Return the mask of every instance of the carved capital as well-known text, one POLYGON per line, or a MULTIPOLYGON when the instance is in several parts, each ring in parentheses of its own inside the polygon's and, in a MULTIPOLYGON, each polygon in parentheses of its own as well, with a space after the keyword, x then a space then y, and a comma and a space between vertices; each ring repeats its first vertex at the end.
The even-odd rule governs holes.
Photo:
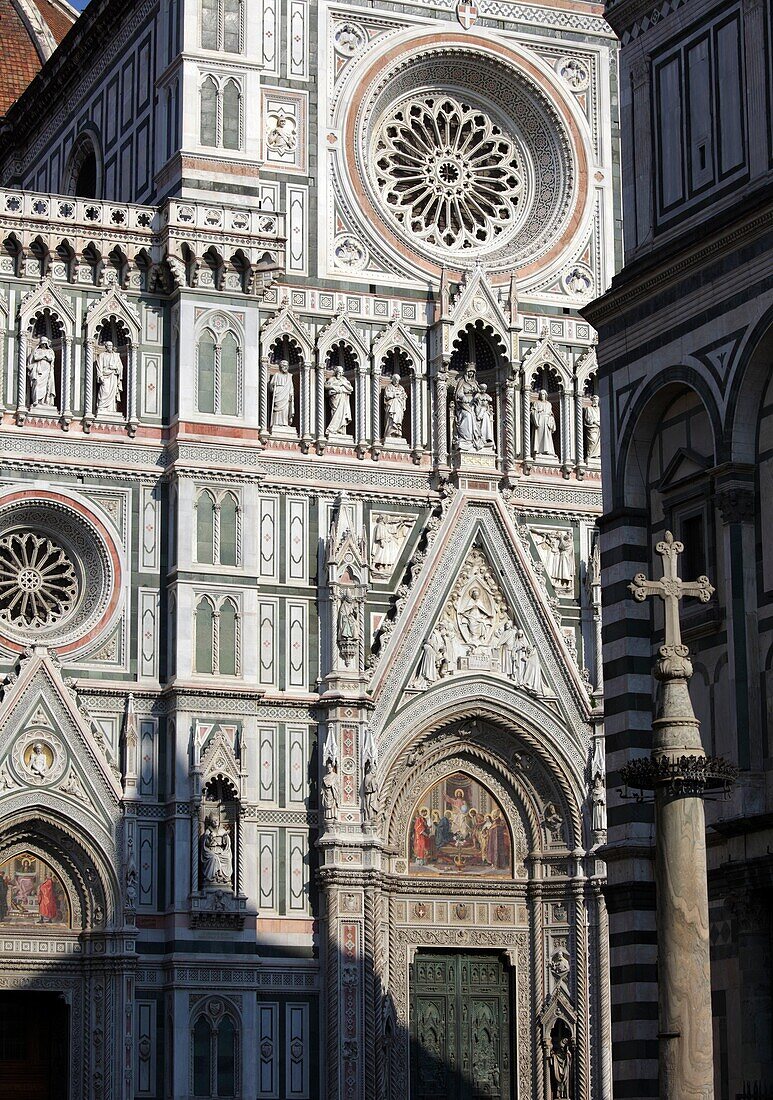
POLYGON ((680 679, 688 680, 693 675, 693 667, 689 657, 689 650, 687 646, 679 644, 680 645, 662 645, 658 651, 658 658, 654 667, 654 674, 657 679, 662 681, 680 679))
POLYGON ((753 490, 749 488, 728 488, 715 493, 714 500, 719 510, 724 524, 729 524, 753 522, 755 517, 755 499, 753 490))

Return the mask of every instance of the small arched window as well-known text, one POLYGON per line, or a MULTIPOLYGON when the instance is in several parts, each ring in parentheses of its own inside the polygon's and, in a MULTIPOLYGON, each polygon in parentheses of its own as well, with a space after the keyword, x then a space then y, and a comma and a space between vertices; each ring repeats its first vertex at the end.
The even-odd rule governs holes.
POLYGON ((192 1060, 193 1096, 222 1099, 235 1097, 237 1093, 237 1028, 232 1016, 227 1013, 220 1018, 210 1019, 207 1015, 201 1014, 194 1024, 192 1036, 192 1060))
POLYGON ((233 80, 228 80, 225 85, 223 91, 222 125, 223 145, 224 149, 237 150, 240 146, 240 92, 237 83, 233 80))
POLYGON ((240 415, 241 397, 241 344, 232 330, 226 330, 218 339, 208 327, 201 333, 198 343, 197 366, 197 393, 196 406, 199 412, 207 414, 220 414, 231 417, 240 415))
POLYGON ((233 676, 237 674, 238 663, 237 646, 237 610, 232 600, 226 598, 221 605, 219 611, 218 666, 219 675, 233 676))
POLYGON ((219 536, 220 564, 228 566, 236 566, 238 562, 238 504, 233 494, 227 492, 220 502, 220 527, 219 536))
POLYGON ((220 50, 231 53, 241 53, 243 48, 242 37, 242 0, 202 0, 201 41, 202 48, 215 51, 220 50))
POLYGON ((214 564, 215 518, 215 502, 210 493, 205 491, 199 495, 196 506, 197 534, 197 562, 201 564, 214 564))
POLYGON ((207 597, 202 597, 197 606, 195 616, 195 669, 197 673, 210 674, 215 673, 214 660, 215 647, 214 638, 215 614, 213 604, 207 597))
POLYGON ((202 15, 201 28, 201 45, 203 49, 218 50, 219 8, 219 0, 202 0, 201 11, 202 15))
POLYGON ((238 382, 239 350, 237 341, 232 332, 225 335, 222 342, 220 360, 220 406, 219 411, 228 416, 235 416, 238 412, 238 382))
POLYGON ((216 409, 216 342, 214 336, 206 329, 199 340, 198 351, 198 375, 197 379, 198 411, 205 413, 215 413, 216 409))
POLYGON ((200 99, 200 142, 202 146, 214 147, 218 146, 218 120, 219 94, 217 82, 211 76, 206 78, 201 88, 200 99))

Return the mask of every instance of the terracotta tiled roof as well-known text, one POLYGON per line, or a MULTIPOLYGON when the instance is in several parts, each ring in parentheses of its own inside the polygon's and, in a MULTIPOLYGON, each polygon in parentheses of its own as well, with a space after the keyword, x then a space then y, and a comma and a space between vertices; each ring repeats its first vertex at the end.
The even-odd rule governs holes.
POLYGON ((0 0, 0 115, 4 114, 25 89, 72 26, 78 13, 63 0, 0 0))

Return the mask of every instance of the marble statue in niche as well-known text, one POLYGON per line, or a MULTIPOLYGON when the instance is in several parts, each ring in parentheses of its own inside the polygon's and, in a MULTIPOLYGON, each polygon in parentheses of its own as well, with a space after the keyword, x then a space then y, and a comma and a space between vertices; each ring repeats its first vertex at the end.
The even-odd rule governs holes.
POLYGON ((599 459, 601 454, 600 443, 600 416, 599 399, 597 395, 592 395, 591 404, 584 409, 583 416, 585 431, 585 459, 599 459))
POLYGON ((491 793, 480 783, 465 773, 457 772, 438 781, 422 795, 412 813, 409 827, 410 873, 426 875, 455 875, 497 877, 512 877, 512 847, 509 827, 501 807, 491 793))
POLYGON ((550 1094, 551 1100, 569 1100, 572 1094, 571 1085, 573 1055, 570 1029, 564 1021, 558 1021, 551 1031, 550 1038, 550 1045, 547 1056, 550 1085, 550 1094))
POLYGON ((95 359, 95 369, 97 384, 97 413, 117 414, 123 386, 124 365, 119 353, 115 351, 112 341, 107 340, 100 348, 95 359))
POLYGON ((539 391, 538 398, 532 405, 531 412, 531 419, 533 430, 533 452, 535 456, 556 457, 554 438, 557 427, 553 407, 547 397, 547 393, 544 389, 539 391))
POLYGON ((42 336, 38 344, 30 353, 27 366, 30 389, 30 407, 56 408, 56 388, 54 368, 55 362, 55 353, 47 336, 42 336))
POLYGON ((458 378, 453 392, 454 414, 454 444, 461 450, 489 450, 494 449, 493 403, 485 384, 478 384, 475 367, 468 363, 462 376, 458 378))
POLYGON ((404 439, 403 422, 407 407, 408 395, 406 389, 402 386, 400 375, 394 372, 391 377, 390 381, 383 391, 383 397, 385 416, 384 435, 385 444, 391 440, 404 439))
POLYGON ((289 361, 284 359, 279 362, 279 369, 271 378, 269 385, 271 396, 271 412, 270 425, 271 429, 292 427, 295 413, 293 380, 289 370, 289 361))
POLYGON ((343 367, 338 363, 333 369, 333 375, 325 383, 325 388, 328 394, 329 408, 329 420, 326 435, 343 435, 348 434, 348 426, 352 419, 351 397, 353 390, 351 383, 345 378, 343 367))
POLYGON ((202 883, 205 888, 231 886, 233 875, 233 852, 229 829, 223 820, 220 806, 206 816, 204 830, 201 842, 201 855, 202 883))
POLYGON ((324 821, 327 825, 331 825, 337 821, 341 795, 340 784, 335 764, 331 760, 327 766, 322 779, 320 797, 323 810, 324 821))
POLYGON ((351 664, 356 654, 360 635, 359 624, 359 613, 357 600, 345 587, 340 595, 337 616, 337 624, 336 643, 340 654, 347 666, 351 664))
POLYGON ((364 767, 363 790, 364 809, 366 822, 371 825, 376 825, 380 812, 380 792, 376 768, 372 760, 367 760, 364 767))

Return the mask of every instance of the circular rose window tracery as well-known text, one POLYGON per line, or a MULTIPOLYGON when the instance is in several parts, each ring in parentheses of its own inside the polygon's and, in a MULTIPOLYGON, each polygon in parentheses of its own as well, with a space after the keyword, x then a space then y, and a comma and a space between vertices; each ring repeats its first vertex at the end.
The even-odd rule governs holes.
POLYGON ((72 611, 78 596, 79 587, 75 567, 64 550, 51 539, 27 532, 11 534, 0 538, 0 620, 22 629, 52 626, 72 611))
POLYGON ((455 249, 469 249, 486 245, 514 223, 525 181, 515 141, 502 130, 483 109, 445 95, 423 95, 400 104, 379 126, 374 151, 376 181, 383 201, 406 231, 434 246, 455 249))

